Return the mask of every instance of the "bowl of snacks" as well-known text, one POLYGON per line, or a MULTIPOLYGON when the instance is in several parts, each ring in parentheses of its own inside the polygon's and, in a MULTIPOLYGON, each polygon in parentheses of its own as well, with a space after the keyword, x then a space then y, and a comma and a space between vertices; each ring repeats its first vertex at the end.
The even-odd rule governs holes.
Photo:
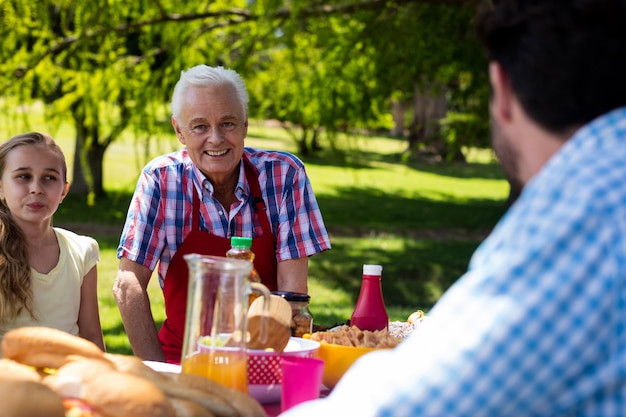
POLYGON ((286 356, 317 357, 320 346, 318 341, 295 337, 291 337, 282 353, 270 350, 247 350, 248 382, 248 394, 261 403, 272 403, 280 401, 281 395, 282 372, 281 371, 281 357, 286 356))
POLYGON ((326 388, 331 389, 336 385, 344 374, 352 365, 359 358, 369 352, 380 349, 391 349, 401 342, 401 338, 391 335, 387 330, 367 331, 363 331, 355 326, 349 326, 346 325, 333 328, 327 331, 319 332, 315 332, 306 336, 312 340, 320 342, 319 353, 319 358, 324 360, 325 364, 323 373, 322 382, 326 388))
POLYGON ((320 345, 319 357, 325 362, 322 380, 323 385, 331 390, 355 361, 365 354, 379 348, 375 348, 348 346, 326 343, 325 342, 320 345))

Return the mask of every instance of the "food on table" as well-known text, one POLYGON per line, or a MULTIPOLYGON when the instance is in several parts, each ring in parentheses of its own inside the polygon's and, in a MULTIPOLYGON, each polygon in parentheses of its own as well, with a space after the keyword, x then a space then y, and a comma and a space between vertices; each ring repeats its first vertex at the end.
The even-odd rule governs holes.
POLYGON ((421 310, 416 310, 416 311, 409 315, 408 320, 407 318, 407 323, 412 324, 414 324, 422 321, 425 317, 425 313, 421 310))
POLYGON ((388 331, 390 335, 396 338, 403 340, 412 334, 417 325, 417 323, 412 324, 407 322, 393 321, 394 322, 389 322, 388 331))
POLYGON ((8 359, 0 359, 0 414, 4 417, 65 417, 65 412, 61 396, 51 389, 41 383, 41 376, 33 369, 27 366, 8 359))
POLYGON ((41 375, 33 368, 10 359, 2 358, 0 361, 0 377, 3 381, 8 380, 22 381, 25 380, 37 382, 41 382, 41 375))
POLYGON ((293 315, 292 320, 290 325, 293 336, 298 337, 302 337, 303 335, 311 332, 313 323, 313 318, 310 313, 302 312, 298 312, 293 315))
POLYGON ((393 348, 399 343, 411 334, 416 327, 425 320, 426 316, 422 310, 417 310, 408 316, 407 322, 397 321, 392 321, 388 323, 387 329, 374 331, 362 330, 353 325, 342 325, 331 328, 318 327, 320 329, 306 336, 312 340, 347 346, 383 348, 393 348))
POLYGON ((29 381, 0 381, 0 387, 1 415, 4 417, 65 417, 65 412, 62 399, 56 392, 40 383, 29 381))
POLYGON ((370 352, 378 350, 377 348, 346 346, 329 343, 321 343, 318 354, 319 358, 325 361, 322 378, 322 384, 329 389, 333 389, 338 382, 357 359, 370 352))
POLYGON ((289 304, 291 308, 291 318, 290 322, 291 336, 296 337, 300 337, 313 331, 313 316, 309 308, 310 296, 305 293, 282 291, 275 291, 271 294, 284 298, 289 304))
POLYGON ((55 369, 72 360, 71 354, 86 358, 101 358, 103 353, 96 345, 85 339, 52 328, 42 327, 22 327, 7 332, 2 341, 2 351, 4 357, 38 368, 47 368, 55 369))
POLYGON ((363 355, 378 349, 392 349, 412 333, 417 326, 425 320, 425 314, 419 310, 411 314, 411 321, 392 321, 388 323, 387 329, 373 331, 363 330, 353 325, 339 325, 328 328, 318 327, 318 331, 306 336, 312 340, 320 342, 319 357, 325 361, 322 382, 325 387, 333 389, 353 363, 363 355))
POLYGON ((100 359, 93 359, 85 358, 69 362, 59 368, 55 373, 45 377, 42 382, 65 398, 77 398, 92 406, 95 411, 105 416, 168 417, 175 415, 171 404, 163 391, 150 380, 127 373, 117 371, 113 363, 100 359))
MULTIPOLYGON (((34 406, 44 398, 51 404, 46 412, 40 411, 32 416, 65 417, 180 417, 184 416, 207 417, 261 417, 267 414, 258 402, 246 394, 233 390, 201 376, 154 371, 137 357, 104 353, 97 346, 86 340, 55 329, 39 327, 24 327, 7 332, 2 342, 2 351, 4 358, 0 360, 0 400, 12 395, 24 408, 34 406), (37 401, 32 401, 33 396, 28 391, 28 396, 23 398, 12 393, 17 381, 8 379, 6 384, 2 381, 8 374, 13 378, 21 378, 20 384, 27 384, 29 389, 37 389, 37 401), (10 385, 10 391, 6 391, 4 385, 10 385)), ((31 414, 6 414, 3 402, 2 417, 27 416, 31 414)))
POLYGON ((386 329, 373 331, 361 330, 355 326, 345 326, 338 328, 321 332, 315 332, 310 335, 311 340, 346 346, 377 348, 392 348, 398 345, 402 339, 392 336, 386 329))
POLYGON ((388 330, 391 335, 395 337, 399 338, 403 340, 407 337, 411 335, 414 330, 427 318, 425 314, 422 310, 418 310, 410 314, 406 322, 400 321, 395 321, 389 322, 388 330))

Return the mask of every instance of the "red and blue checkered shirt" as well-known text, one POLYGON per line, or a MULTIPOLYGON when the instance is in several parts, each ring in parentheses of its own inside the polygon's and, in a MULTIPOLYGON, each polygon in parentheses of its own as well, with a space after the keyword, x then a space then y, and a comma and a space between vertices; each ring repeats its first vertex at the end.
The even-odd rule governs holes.
MULTIPOLYGON (((125 257, 154 271, 159 261, 158 274, 162 285, 170 260, 192 228, 192 193, 198 193, 201 203, 199 229, 226 238, 233 236, 253 237, 262 234, 261 224, 254 212, 250 191, 242 165, 235 193, 238 201, 227 213, 213 195, 213 186, 190 159, 187 149, 157 157, 145 166, 141 174, 131 201, 117 254, 118 258, 125 257)), ((246 147, 244 152, 258 172, 258 179, 270 224, 277 241, 276 256, 278 262, 317 254, 331 247, 323 219, 303 164, 297 157, 286 152, 262 150, 246 147)))

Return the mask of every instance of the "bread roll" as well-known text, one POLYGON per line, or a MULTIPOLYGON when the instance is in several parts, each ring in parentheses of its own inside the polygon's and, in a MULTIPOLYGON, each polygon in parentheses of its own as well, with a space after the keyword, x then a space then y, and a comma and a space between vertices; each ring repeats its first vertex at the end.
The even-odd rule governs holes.
POLYGON ((51 389, 39 382, 28 380, 15 380, 5 379, 4 374, 0 380, 0 416, 5 417, 65 417, 65 411, 61 397, 51 389))
POLYGON ((3 356, 21 363, 39 368, 47 368, 56 369, 67 363, 71 355, 87 358, 95 358, 104 360, 104 352, 93 343, 87 340, 53 328, 45 327, 21 327, 9 331, 4 335, 1 345, 3 356))
POLYGON ((118 371, 125 372, 145 378, 157 384, 161 383, 164 381, 169 381, 169 379, 161 373, 154 370, 145 364, 139 357, 119 354, 105 353, 105 358, 109 360, 118 371))
POLYGON ((64 397, 72 397, 81 399, 93 407, 95 411, 106 417, 175 417, 175 412, 164 392, 151 382, 144 378, 117 371, 105 361, 91 359, 85 359, 69 363, 59 368, 55 374, 44 378, 43 383, 50 387, 64 397))
POLYGON ((41 382, 41 375, 33 368, 28 366, 6 358, 2 358, 0 361, 0 380, 13 381, 26 381, 41 382))

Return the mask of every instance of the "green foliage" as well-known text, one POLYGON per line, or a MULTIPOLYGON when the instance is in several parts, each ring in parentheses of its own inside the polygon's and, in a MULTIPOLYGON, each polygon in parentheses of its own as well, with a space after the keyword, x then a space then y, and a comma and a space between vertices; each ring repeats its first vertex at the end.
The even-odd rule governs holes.
MULTIPOLYGON (((263 119, 276 118, 289 128, 302 151, 318 150, 321 131, 335 138, 328 144, 337 149, 338 132, 352 132, 364 129, 389 129, 391 120, 388 107, 390 98, 410 97, 416 85, 424 84, 448 93, 449 106, 457 113, 481 116, 486 95, 483 63, 470 32, 472 7, 421 1, 312 1, 288 2, 276 0, 246 1, 211 1, 138 0, 130 3, 119 0, 95 0, 87 2, 65 0, 15 1, 0 2, 0 35, 4 40, 0 53, 0 82, 5 99, 13 96, 21 102, 44 100, 47 123, 57 128, 69 115, 73 118, 77 149, 84 164, 76 166, 77 185, 84 178, 90 192, 104 195, 100 165, 109 146, 127 129, 147 143, 168 125, 168 105, 172 90, 181 70, 202 63, 228 66, 240 71, 251 90, 251 115, 263 119)), ((460 144, 459 135, 447 134, 460 144)))

